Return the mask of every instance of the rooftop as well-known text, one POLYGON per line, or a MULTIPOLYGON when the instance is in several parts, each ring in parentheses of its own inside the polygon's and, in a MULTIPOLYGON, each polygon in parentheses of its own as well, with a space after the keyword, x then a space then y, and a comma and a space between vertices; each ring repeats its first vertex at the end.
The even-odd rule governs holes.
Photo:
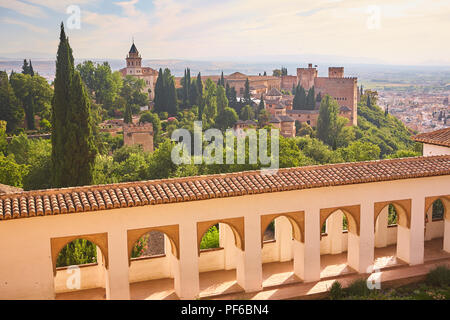
POLYGON ((125 207, 130 207, 168 203, 193 201, 216 198, 242 196, 244 195, 345 185, 435 176, 450 175, 450 155, 442 156, 395 159, 301 167, 295 168, 281 169, 272 174, 263 174, 259 171, 253 171, 191 177, 90 186, 22 192, 0 195, 0 220, 23 218, 70 213, 86 212, 125 207))
POLYGON ((442 146, 450 147, 450 127, 426 133, 419 134, 412 138, 416 141, 424 143, 437 145, 442 146))

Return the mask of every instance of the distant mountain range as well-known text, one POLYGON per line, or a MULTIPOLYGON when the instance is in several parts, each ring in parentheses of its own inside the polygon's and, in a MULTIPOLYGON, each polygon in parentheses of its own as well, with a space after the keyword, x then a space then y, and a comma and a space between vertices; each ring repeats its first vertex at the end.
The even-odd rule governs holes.
MULTIPOLYGON (((327 58, 331 59, 331 56, 319 56, 294 60, 295 56, 286 56, 285 63, 269 59, 273 56, 264 61, 259 59, 249 62, 243 61, 219 61, 168 59, 164 60, 160 59, 143 60, 143 65, 156 69, 168 67, 175 76, 182 76, 185 68, 189 67, 194 75, 200 72, 204 75, 220 74, 222 72, 229 74, 237 71, 245 74, 256 75, 265 71, 271 76, 273 70, 282 66, 287 68, 289 74, 296 75, 296 67, 306 67, 308 63, 318 64, 319 76, 327 76, 329 66, 345 66, 345 76, 353 76, 358 77, 360 83, 369 82, 386 82, 420 84, 442 85, 450 82, 450 66, 413 66, 354 63, 346 61, 327 62, 327 58)), ((43 57, 46 55, 30 52, 26 56, 25 52, 19 56, 27 58, 31 56, 35 56, 32 60, 34 70, 49 81, 53 80, 55 72, 55 58, 43 57)), ((0 57, 0 70, 21 72, 23 59, 12 58, 8 56, 4 58, 0 57)), ((90 59, 95 62, 100 63, 107 61, 115 71, 125 67, 125 59, 90 59)), ((76 59, 75 63, 77 64, 89 59, 76 59)))

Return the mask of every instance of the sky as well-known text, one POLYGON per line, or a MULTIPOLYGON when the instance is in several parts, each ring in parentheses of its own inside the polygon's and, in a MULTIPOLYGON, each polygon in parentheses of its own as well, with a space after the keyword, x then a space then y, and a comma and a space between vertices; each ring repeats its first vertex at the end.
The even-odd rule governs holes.
POLYGON ((0 0, 0 57, 26 53, 54 58, 57 49, 60 23, 64 21, 75 58, 108 59, 123 59, 128 52, 133 38, 138 49, 144 59, 161 59, 253 61, 268 59, 293 59, 301 55, 316 55, 336 57, 360 62, 407 65, 450 65, 450 2, 446 0, 280 0, 127 0, 120 1, 90 0, 0 0))

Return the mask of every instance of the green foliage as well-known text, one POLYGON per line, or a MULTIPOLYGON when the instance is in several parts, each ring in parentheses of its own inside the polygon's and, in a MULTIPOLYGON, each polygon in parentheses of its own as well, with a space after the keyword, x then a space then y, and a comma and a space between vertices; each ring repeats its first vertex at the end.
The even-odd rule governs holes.
POLYGON ((253 108, 249 105, 245 105, 241 110, 240 115, 240 119, 243 120, 250 120, 254 119, 255 116, 253 108))
POLYGON ((342 286, 339 281, 334 281, 329 291, 329 298, 332 300, 336 300, 341 299, 344 295, 343 288, 342 290, 342 286))
POLYGON ((217 116, 217 97, 216 99, 217 89, 216 85, 211 79, 207 79, 205 84, 205 88, 203 98, 204 106, 202 112, 202 118, 203 124, 205 128, 209 128, 213 126, 215 117, 217 116))
POLYGON ((345 148, 341 148, 337 150, 341 155, 345 162, 352 162, 363 161, 374 160, 379 159, 380 155, 380 148, 377 146, 368 142, 354 141, 349 146, 345 148))
POLYGON ((17 187, 22 187, 24 178, 27 174, 29 169, 27 165, 20 164, 16 163, 13 154, 6 157, 2 154, 4 153, 0 153, 0 183, 3 184, 12 186, 17 187))
POLYGON ((398 215, 396 210, 394 206, 395 205, 389 204, 388 213, 388 225, 396 225, 398 222, 398 215))
POLYGON ((11 132, 15 131, 19 127, 24 116, 24 112, 21 106, 19 101, 16 97, 13 89, 9 82, 7 73, 3 71, 0 71, 0 120, 4 120, 7 124, 6 129, 7 132, 11 132))
POLYGON ((200 249, 220 248, 219 247, 219 233, 218 226, 214 225, 216 226, 213 226, 206 232, 202 238, 200 245, 200 249))
POLYGON ((149 234, 145 234, 145 235, 138 239, 134 245, 133 245, 131 257, 134 258, 140 257, 145 255, 145 253, 148 248, 148 246, 149 234))
POLYGON ((440 220, 444 218, 445 209, 442 201, 440 200, 442 199, 437 199, 437 200, 433 202, 432 211, 432 220, 440 220))
POLYGON ((166 112, 171 116, 176 115, 178 105, 177 100, 177 94, 176 94, 174 78, 171 74, 169 69, 165 68, 164 72, 160 68, 158 78, 155 85, 154 111, 155 113, 166 112))
POLYGON ((97 262, 97 253, 95 244, 87 240, 83 239, 76 239, 65 246, 60 252, 57 258, 56 267, 61 267, 75 265, 79 265, 97 262))
MULTIPOLYGON (((376 96, 372 93, 369 92, 362 97, 361 96, 361 101, 358 105, 358 125, 355 130, 356 139, 360 140, 363 142, 369 142, 376 145, 380 148, 380 154, 382 158, 396 153, 397 151, 401 150, 420 151, 415 149, 415 144, 411 139, 411 135, 409 131, 400 120, 389 114, 385 116, 384 112, 380 107, 376 105, 376 96), (370 95, 371 106, 367 106, 367 96, 370 95)), ((399 155, 406 155, 404 152, 399 155)))
POLYGON ((128 123, 128 124, 132 123, 132 112, 131 105, 127 104, 126 108, 125 109, 124 119, 124 123, 128 123))
POLYGON ((157 114, 153 113, 149 111, 145 111, 147 112, 142 113, 139 122, 142 123, 152 123, 153 127, 153 133, 154 145, 157 146, 161 140, 161 123, 160 119, 157 114))
POLYGON ((427 275, 426 279, 426 283, 429 285, 439 287, 449 287, 450 285, 450 268, 444 265, 440 266, 438 266, 430 271, 427 275))
POLYGON ((6 121, 0 120, 0 153, 6 154, 7 147, 8 145, 6 139, 6 121))
POLYGON ((370 294, 371 290, 368 288, 367 283, 365 279, 358 279, 354 281, 345 289, 346 295, 351 296, 365 296, 370 294))
POLYGON ((56 74, 54 85, 55 90, 52 105, 52 178, 53 186, 58 187, 63 187, 83 185, 89 185, 92 181, 92 174, 96 153, 97 152, 93 136, 94 132, 94 126, 91 111, 90 101, 88 97, 79 72, 74 70, 72 51, 69 44, 68 39, 65 34, 63 25, 61 25, 60 43, 58 49, 56 67, 56 74))
POLYGON ((217 128, 221 130, 225 130, 228 128, 232 128, 238 120, 238 116, 233 108, 226 107, 218 116, 215 121, 215 124, 217 128))

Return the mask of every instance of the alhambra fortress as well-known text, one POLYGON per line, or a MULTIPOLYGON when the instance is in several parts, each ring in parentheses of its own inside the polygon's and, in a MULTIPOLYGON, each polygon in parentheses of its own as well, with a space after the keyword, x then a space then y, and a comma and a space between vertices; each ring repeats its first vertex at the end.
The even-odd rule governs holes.
MULTIPOLYGON (((249 80, 251 98, 256 99, 263 97, 267 111, 271 114, 270 124, 279 129, 281 134, 285 137, 292 137, 296 136, 295 121, 316 127, 319 114, 320 101, 316 103, 315 110, 293 110, 293 95, 284 94, 280 91, 290 91, 299 84, 307 91, 314 86, 315 94, 323 96, 327 94, 333 97, 340 106, 339 115, 349 119, 348 125, 357 125, 357 106, 359 95, 356 77, 344 77, 344 67, 330 67, 328 71, 328 77, 318 77, 317 67, 309 64, 307 68, 298 68, 296 76, 288 75, 279 76, 249 75, 237 72, 224 76, 225 84, 235 88, 238 97, 243 97, 245 89, 245 81, 249 80)), ((121 76, 132 76, 144 80, 145 86, 143 90, 149 94, 149 98, 153 101, 158 71, 151 68, 142 66, 142 58, 135 44, 133 43, 126 58, 126 67, 120 70, 121 76)), ((255 124, 251 121, 238 121, 236 129, 245 129, 255 124)), ((203 81, 210 79, 215 82, 220 79, 220 75, 201 76, 203 81)), ((181 86, 181 77, 175 78, 177 88, 181 86)), ((133 135, 133 131, 129 128, 129 134, 133 135)))
MULTIPOLYGON (((440 264, 450 265, 450 128, 415 136, 414 140, 423 144, 423 156, 408 158, 309 166, 283 169, 271 172, 252 171, 168 179, 30 191, 11 189, 0 195, 0 299, 261 299, 322 298, 335 280, 345 283, 376 274, 383 285, 389 283, 403 283, 424 278, 428 271, 440 264), (58 254, 69 243, 77 239, 84 239, 96 244, 97 262, 69 267, 57 267, 58 254), (136 241, 146 234, 161 234, 162 240, 161 252, 137 258, 131 256, 136 241), (201 249, 200 244, 205 233, 215 225, 219 225, 219 248, 201 249), (433 205, 441 202, 444 209, 442 216, 434 215, 433 205), (390 208, 394 208, 398 219, 394 225, 388 221, 390 208), (266 238, 267 227, 274 223, 274 237, 266 238), (348 227, 342 226, 345 216, 348 227)), ((358 93, 356 78, 345 78, 343 68, 330 68, 328 77, 317 77, 317 67, 298 68, 296 76, 249 76, 234 72, 224 78, 242 96, 245 80, 249 79, 253 97, 258 97, 262 94, 276 124, 289 136, 293 119, 315 125, 318 110, 303 111, 292 110, 292 98, 281 93, 300 83, 306 89, 314 86, 317 92, 332 95, 339 103, 343 115, 356 125, 358 93)), ((123 75, 131 75, 144 79, 147 91, 152 98, 157 75, 154 69, 141 67, 141 57, 134 43, 127 57, 127 67, 121 70, 123 75)), ((143 144, 146 150, 153 150, 153 142, 146 138, 154 134, 151 125, 127 125, 123 128, 125 144, 143 144)), ((242 128, 252 123, 241 123, 242 128)), ((208 76, 217 81, 218 76, 208 76)))

